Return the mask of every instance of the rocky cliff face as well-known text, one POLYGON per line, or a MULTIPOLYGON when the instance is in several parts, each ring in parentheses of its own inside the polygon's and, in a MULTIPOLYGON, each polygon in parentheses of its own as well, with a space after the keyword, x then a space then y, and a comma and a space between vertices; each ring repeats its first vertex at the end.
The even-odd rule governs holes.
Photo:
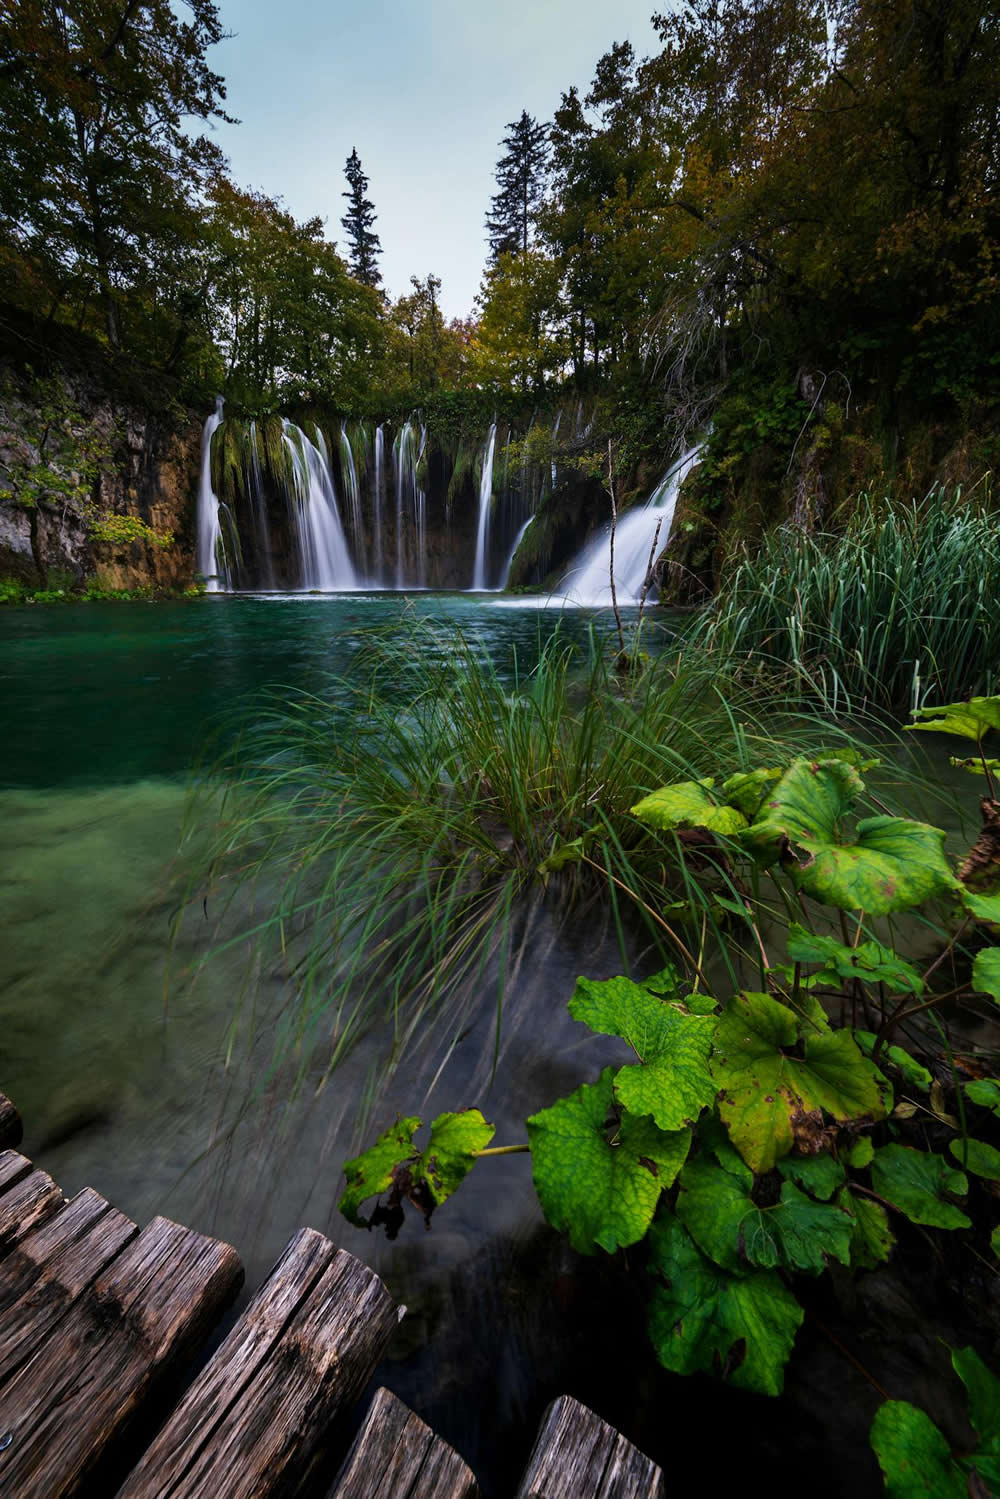
POLYGON ((29 587, 72 590, 91 584, 106 588, 178 590, 194 582, 195 510, 199 471, 200 423, 197 418, 150 412, 104 391, 93 375, 64 370, 40 378, 8 366, 0 366, 0 581, 11 578, 29 587))

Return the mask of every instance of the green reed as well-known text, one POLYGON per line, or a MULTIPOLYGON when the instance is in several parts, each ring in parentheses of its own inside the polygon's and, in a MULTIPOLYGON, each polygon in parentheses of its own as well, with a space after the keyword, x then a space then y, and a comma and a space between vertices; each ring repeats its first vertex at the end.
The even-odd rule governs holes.
POLYGON ((785 525, 767 536, 756 556, 743 558, 723 586, 716 608, 704 625, 704 642, 727 660, 785 668, 789 689, 797 694, 817 696, 838 714, 874 705, 904 711, 928 701, 946 701, 996 690, 1000 658, 1000 519, 981 504, 963 500, 961 494, 933 490, 921 504, 878 503, 864 495, 853 508, 843 533, 808 535, 785 525))

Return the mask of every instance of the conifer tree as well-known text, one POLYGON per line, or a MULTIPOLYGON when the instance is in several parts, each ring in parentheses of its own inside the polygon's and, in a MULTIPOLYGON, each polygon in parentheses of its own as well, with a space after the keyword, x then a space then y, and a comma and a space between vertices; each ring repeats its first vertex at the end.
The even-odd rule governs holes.
POLYGON ((506 253, 517 254, 527 250, 531 242, 534 219, 543 198, 549 166, 549 124, 536 120, 523 110, 518 122, 509 122, 502 142, 505 152, 498 162, 495 173, 498 191, 492 198, 486 224, 491 264, 495 265, 500 255, 506 253))
POLYGON ((376 260, 381 253, 380 239, 373 227, 376 217, 373 204, 366 196, 369 180, 363 171, 358 153, 355 147, 345 165, 345 173, 350 189, 341 195, 349 200, 349 209, 340 221, 347 234, 350 247, 349 261, 351 272, 357 280, 370 287, 380 286, 382 279, 376 260))

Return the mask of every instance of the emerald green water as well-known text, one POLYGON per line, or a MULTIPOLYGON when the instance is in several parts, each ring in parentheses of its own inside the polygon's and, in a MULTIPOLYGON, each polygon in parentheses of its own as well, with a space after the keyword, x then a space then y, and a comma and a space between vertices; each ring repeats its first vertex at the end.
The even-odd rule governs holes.
POLYGON ((583 638, 591 616, 481 603, 463 595, 397 594, 325 596, 213 597, 175 603, 121 603, 8 608, 0 613, 0 697, 4 710, 0 786, 45 788, 128 783, 151 777, 186 778, 214 723, 265 686, 318 688, 330 677, 347 673, 360 647, 375 629, 398 637, 401 660, 413 649, 413 623, 425 620, 460 626, 501 662, 515 649, 528 661, 558 618, 565 634, 583 638))
MULTIPOLYGON (((772 1481, 795 1483, 808 1461, 816 1497, 871 1493, 864 1384, 831 1414, 826 1390, 844 1388, 845 1372, 803 1333, 789 1403, 745 1400, 712 1387, 706 1425, 704 1386, 657 1372, 647 1349, 635 1284, 615 1261, 582 1261, 541 1224, 527 1156, 504 1157, 475 1172, 427 1235, 412 1223, 395 1245, 348 1226, 336 1211, 342 1160, 353 1151, 358 1103, 369 1091, 373 1054, 362 1046, 319 1095, 305 1088, 290 1105, 241 1052, 225 1066, 226 1027, 239 997, 249 994, 265 1016, 278 1007, 287 975, 259 963, 245 941, 203 964, 206 951, 226 935, 208 890, 178 916, 177 853, 194 768, 208 737, 265 687, 328 688, 331 677, 349 675, 373 631, 386 631, 398 649, 400 708, 405 709, 405 667, 418 647, 416 620, 458 624, 504 667, 515 652, 526 666, 558 619, 565 634, 582 638, 592 619, 452 596, 218 597, 173 604, 102 604, 0 610, 0 699, 4 708, 0 774, 0 1088, 20 1105, 26 1124, 25 1149, 71 1193, 90 1184, 141 1223, 160 1212, 238 1245, 251 1289, 260 1282, 293 1231, 307 1223, 374 1265, 409 1311, 380 1375, 471 1460, 488 1498, 511 1492, 545 1402, 565 1390, 588 1402, 692 1485, 704 1480, 703 1450, 717 1421, 732 1435, 726 1452, 712 1459, 718 1488, 742 1482, 748 1447, 765 1456, 772 1481), (689 1436, 690 1465, 678 1450, 677 1432, 689 1436)), ((497 1144, 524 1139, 524 1118, 625 1052, 616 1043, 582 1035, 564 1006, 578 973, 618 972, 616 944, 595 931, 542 934, 528 956, 507 1009, 498 1076, 492 1081, 494 996, 490 994, 429 1099, 434 1057, 401 1072, 381 1106, 385 1115, 481 1105, 497 1126, 497 1144)))
MULTIPOLYGON (((361 1047, 317 1098, 308 1087, 289 1105, 241 1050, 225 1066, 226 1028, 238 1000, 248 995, 264 1014, 277 1012, 288 976, 259 964, 245 941, 203 965, 206 950, 226 937, 210 894, 193 901, 177 927, 177 852, 194 766, 209 734, 265 687, 323 688, 351 667, 374 631, 387 631, 400 655, 400 709, 405 708, 404 668, 417 648, 415 621, 458 624, 500 663, 529 664, 559 615, 450 596, 307 598, 207 598, 175 604, 132 603, 10 609, 0 612, 0 686, 5 716, 0 771, 0 929, 0 1089, 17 1101, 25 1122, 25 1150, 70 1193, 91 1185, 141 1223, 160 1212, 238 1245, 250 1289, 260 1283, 293 1231, 305 1224, 321 1229, 375 1266, 410 1310, 383 1376, 473 1459, 488 1492, 511 1487, 507 1468, 527 1455, 533 1423, 553 1389, 538 1373, 555 1330, 536 1310, 564 1275, 563 1246, 542 1227, 526 1157, 502 1158, 482 1180, 472 1180, 430 1236, 414 1226, 395 1244, 348 1226, 336 1211, 342 1160, 354 1151, 358 1101, 367 1095, 374 1055, 361 1047), (506 1363, 502 1418, 483 1430, 477 1414, 497 1377, 497 1358, 506 1363), (485 1351, 478 1395, 469 1407, 470 1347, 485 1351)), ((578 943, 551 933, 526 970, 511 1004, 497 1084, 492 1086, 495 995, 485 994, 482 1020, 471 1027, 428 1104, 429 1112, 481 1103, 506 1141, 524 1138, 523 1119, 603 1060, 600 1043, 585 1049, 564 1004, 579 971, 607 971, 615 947, 594 932, 578 943)), ((399 1075, 382 1112, 420 1110, 435 1066, 433 1057, 399 1075)), ((572 613, 561 622, 566 634, 583 637, 589 619, 572 613)), ((605 1363, 596 1342, 586 1358, 566 1348, 581 1367, 605 1363)), ((569 1387, 552 1353, 551 1379, 569 1387)))

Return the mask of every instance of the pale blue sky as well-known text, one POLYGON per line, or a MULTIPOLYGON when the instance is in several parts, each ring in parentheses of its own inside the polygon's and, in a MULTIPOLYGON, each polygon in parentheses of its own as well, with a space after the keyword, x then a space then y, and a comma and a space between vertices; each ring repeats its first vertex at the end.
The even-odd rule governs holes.
POLYGON ((506 124, 526 109, 537 117, 550 118, 562 92, 575 82, 585 92, 598 57, 615 41, 630 40, 641 56, 657 48, 649 15, 669 4, 640 0, 375 0, 362 4, 307 0, 219 0, 221 17, 232 37, 213 50, 211 62, 228 81, 228 110, 243 123, 215 130, 238 183, 281 196, 298 219, 319 215, 341 246, 345 158, 356 145, 369 180, 383 248, 382 273, 391 296, 409 291, 409 274, 442 276, 442 305, 448 317, 470 312, 484 260, 483 218, 494 186, 492 176, 506 124))

